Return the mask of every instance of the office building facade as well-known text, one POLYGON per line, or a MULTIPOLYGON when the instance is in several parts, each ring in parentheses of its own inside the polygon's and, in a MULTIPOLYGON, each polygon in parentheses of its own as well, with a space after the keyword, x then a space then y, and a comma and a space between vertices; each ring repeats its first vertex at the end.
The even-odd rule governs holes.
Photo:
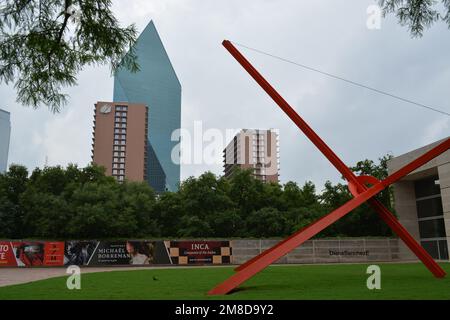
POLYGON ((106 168, 106 174, 115 177, 120 183, 125 180, 134 181, 146 181, 147 177, 147 146, 148 124, 148 108, 143 104, 132 104, 124 102, 99 102, 95 104, 94 119, 94 127, 92 149, 92 160, 93 162, 106 168))
POLYGON ((248 169, 252 171, 255 178, 265 182, 273 182, 277 183, 279 180, 279 138, 277 132, 272 130, 243 129, 236 135, 223 151, 224 155, 224 177, 230 177, 237 168, 244 170, 248 169))
MULTIPOLYGON (((436 158, 408 175, 394 185, 395 209, 399 220, 414 237, 428 252, 434 259, 448 261, 449 259, 449 253, 448 249, 450 238, 450 149, 436 158)), ((388 163, 388 168, 390 173, 394 172, 431 149, 444 140, 442 140, 391 159, 388 163)), ((415 257, 403 243, 400 247, 400 251, 402 258, 406 259, 415 257)))
POLYGON ((173 191, 178 190, 180 179, 180 170, 179 159, 172 159, 172 151, 179 142, 179 138, 172 142, 172 133, 181 127, 181 85, 174 70, 153 22, 150 22, 139 37, 135 45, 135 51, 140 68, 139 72, 133 73, 124 69, 118 70, 114 77, 114 101, 124 101, 132 103, 141 103, 148 106, 150 115, 148 134, 148 165, 148 173, 147 180, 150 186, 158 192, 162 192, 166 190, 173 191))
POLYGON ((11 127, 10 118, 10 113, 4 110, 0 109, 0 173, 4 173, 7 169, 8 159, 10 140, 11 127))

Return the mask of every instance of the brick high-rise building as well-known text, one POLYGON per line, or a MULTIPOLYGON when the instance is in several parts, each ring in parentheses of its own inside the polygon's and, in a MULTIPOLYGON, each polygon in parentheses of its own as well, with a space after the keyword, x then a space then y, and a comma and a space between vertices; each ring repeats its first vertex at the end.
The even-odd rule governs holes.
POLYGON ((243 129, 237 134, 224 150, 224 169, 225 177, 231 176, 236 168, 245 169, 251 169, 256 178, 264 182, 279 182, 279 157, 278 134, 273 130, 243 129))
POLYGON ((126 179, 132 181, 145 181, 147 178, 147 159, 148 111, 147 105, 122 102, 96 102, 95 107, 92 158, 93 162, 106 168, 106 174, 114 177, 119 181, 123 181, 126 179))

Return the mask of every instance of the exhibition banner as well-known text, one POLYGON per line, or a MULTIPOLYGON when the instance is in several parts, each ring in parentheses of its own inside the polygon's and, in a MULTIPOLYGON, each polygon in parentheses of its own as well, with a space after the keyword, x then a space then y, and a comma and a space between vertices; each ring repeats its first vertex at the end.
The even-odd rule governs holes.
POLYGON ((163 241, 67 241, 65 248, 65 265, 93 266, 114 265, 139 265, 162 264, 171 264, 171 262, 165 245, 163 241))
POLYGON ((0 267, 26 267, 75 265, 80 266, 114 266, 137 265, 192 265, 215 264, 229 264, 231 260, 232 249, 229 241, 145 241, 139 240, 117 241, 76 240, 67 242, 51 241, 0 241, 0 267))
POLYGON ((231 260, 232 249, 229 241, 169 241, 169 250, 171 259, 173 264, 221 264, 229 264, 231 260))
POLYGON ((64 248, 64 242, 44 242, 40 241, 8 242, 4 241, 0 243, 0 266, 34 267, 35 266, 63 266, 64 248))

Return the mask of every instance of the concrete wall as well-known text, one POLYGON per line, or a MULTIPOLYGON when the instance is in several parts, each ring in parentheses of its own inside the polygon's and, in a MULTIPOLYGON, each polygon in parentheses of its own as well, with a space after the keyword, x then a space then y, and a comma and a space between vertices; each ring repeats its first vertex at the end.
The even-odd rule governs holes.
MULTIPOLYGON (((399 248, 399 240, 386 238, 375 239, 355 238, 345 238, 341 239, 328 239, 310 240, 295 249, 276 263, 285 264, 332 263, 376 262, 400 261, 399 248)), ((231 240, 231 246, 233 251, 232 260, 232 264, 241 264, 264 251, 282 240, 231 240)))

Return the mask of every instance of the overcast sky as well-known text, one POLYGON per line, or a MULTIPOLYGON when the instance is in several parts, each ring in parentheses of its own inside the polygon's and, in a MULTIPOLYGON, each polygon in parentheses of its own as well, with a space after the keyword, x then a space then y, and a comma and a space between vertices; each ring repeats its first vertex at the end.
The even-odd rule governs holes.
MULTIPOLYGON (((450 49, 450 31, 442 24, 434 25, 421 39, 411 39, 407 29, 398 25, 393 17, 382 20, 380 30, 367 29, 367 7, 375 1, 349 0, 310 1, 282 0, 211 1, 207 0, 114 0, 114 10, 123 25, 135 23, 140 33, 150 20, 154 21, 182 85, 182 127, 192 131, 194 122, 201 119, 205 130, 209 128, 276 128, 280 130, 280 176, 282 183, 291 180, 303 184, 307 179, 315 182, 320 190, 327 179, 337 183, 340 175, 243 70, 221 45, 222 39, 228 39, 384 90, 418 102, 435 106, 449 112, 450 66, 448 56, 450 49)), ((450 117, 435 113, 385 97, 309 71, 242 49, 244 53, 291 104, 349 166, 364 158, 375 159, 389 152, 398 155, 448 136, 450 132, 450 117)), ((11 112, 12 128, 9 163, 23 164, 30 168, 44 166, 47 156, 49 165, 76 163, 83 167, 90 162, 92 135, 93 106, 96 101, 111 101, 113 93, 113 79, 110 75, 109 66, 87 68, 78 75, 78 86, 65 90, 70 96, 70 102, 60 114, 53 114, 44 108, 37 110, 24 107, 15 102, 15 92, 12 86, 0 85, 1 108, 11 112)), ((197 176, 207 170, 221 175, 222 165, 182 165, 182 180, 191 175, 197 176)))

